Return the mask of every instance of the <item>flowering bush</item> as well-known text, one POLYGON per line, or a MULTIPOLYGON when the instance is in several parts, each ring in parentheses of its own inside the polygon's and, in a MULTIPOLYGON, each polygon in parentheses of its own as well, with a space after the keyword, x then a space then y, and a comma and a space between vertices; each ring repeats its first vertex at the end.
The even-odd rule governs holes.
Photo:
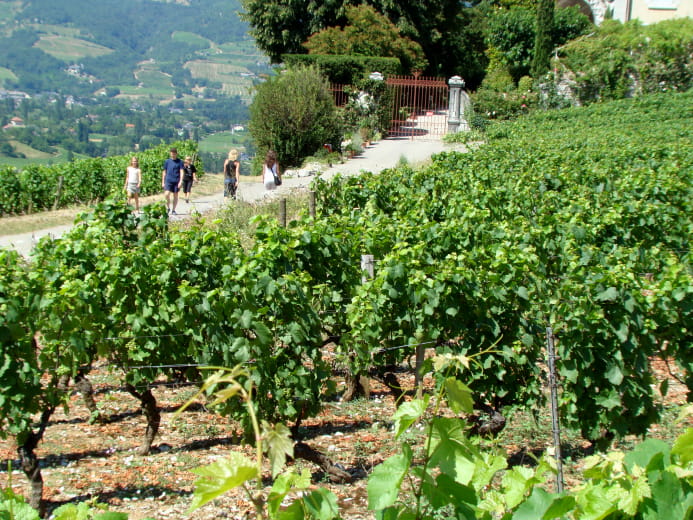
POLYGON ((475 113, 490 119, 499 119, 504 120, 514 118, 529 111, 537 106, 538 99, 538 95, 532 88, 532 80, 528 77, 524 77, 520 79, 517 88, 509 88, 501 91, 483 84, 481 88, 471 96, 474 107, 475 113))

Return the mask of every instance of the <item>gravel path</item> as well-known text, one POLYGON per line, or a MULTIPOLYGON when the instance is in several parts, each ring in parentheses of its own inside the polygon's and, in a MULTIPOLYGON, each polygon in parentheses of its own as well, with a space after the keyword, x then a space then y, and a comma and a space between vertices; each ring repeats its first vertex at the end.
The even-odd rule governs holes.
MULTIPOLYGON (((330 178, 337 174, 354 175, 364 171, 379 173, 385 169, 392 168, 402 161, 414 166, 429 160, 432 155, 445 151, 463 149, 462 145, 447 145, 439 139, 404 139, 385 139, 366 148, 363 153, 342 164, 336 165, 319 173, 322 178, 330 178)), ((272 192, 267 192, 262 184, 258 182, 241 182, 238 192, 238 198, 248 202, 256 201, 268 196, 281 196, 282 193, 294 188, 308 187, 315 176, 287 176, 281 187, 272 192)), ((0 236, 0 248, 14 248, 24 256, 28 256, 35 243, 44 236, 58 238, 73 226, 69 224, 21 234, 0 236)), ((213 195, 194 198, 187 205, 183 200, 179 200, 175 219, 185 219, 195 212, 205 213, 223 206, 227 202, 221 193, 213 195)))

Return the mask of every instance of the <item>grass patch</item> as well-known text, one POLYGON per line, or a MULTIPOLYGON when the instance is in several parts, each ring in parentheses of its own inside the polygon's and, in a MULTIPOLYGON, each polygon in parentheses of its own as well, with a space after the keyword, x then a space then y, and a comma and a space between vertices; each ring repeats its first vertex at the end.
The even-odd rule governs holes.
POLYGON ((141 83, 144 88, 153 88, 163 90, 169 89, 169 92, 172 88, 170 76, 161 72, 162 71, 151 69, 142 69, 136 72, 136 79, 141 83))
POLYGON ((81 34, 81 29, 73 27, 67 27, 59 25, 49 24, 28 24, 27 26, 42 34, 48 35, 67 36, 65 37, 79 38, 81 34))
POLYGON ((13 140, 9 142, 17 153, 21 153, 25 155, 27 159, 31 160, 36 159, 48 159, 54 157, 54 155, 48 152, 44 152, 33 148, 21 142, 13 140))
POLYGON ((234 133, 226 131, 209 135, 199 142, 199 151, 202 153, 217 153, 222 154, 225 156, 231 148, 235 148, 242 152, 246 147, 242 143, 247 141, 248 133, 245 131, 234 133))
POLYGON ((197 47, 203 48, 205 49, 210 47, 210 41, 206 38, 194 33, 182 31, 177 31, 172 34, 172 39, 177 42, 181 42, 197 47))
MULTIPOLYGON (((262 216, 270 218, 278 218, 280 210, 280 200, 277 196, 253 202, 240 201, 231 201, 215 215, 215 226, 222 231, 239 234, 243 243, 249 246, 253 238, 257 226, 256 222, 251 222, 255 217, 262 216)), ((287 223, 299 219, 308 213, 308 190, 297 190, 281 196, 286 202, 287 223)), ((243 182, 260 182, 259 177, 249 177, 243 182)))
POLYGON ((4 67, 0 67, 0 84, 3 85, 6 80, 10 80, 14 81, 18 78, 17 77, 12 71, 4 67))
POLYGON ((69 62, 86 57, 96 57, 111 53, 113 50, 103 46, 81 39, 57 35, 42 36, 35 46, 50 55, 63 61, 69 62))
MULTIPOLYGON (((21 169, 34 164, 49 165, 61 163, 68 161, 68 151, 62 148, 56 146, 57 152, 53 154, 37 150, 26 145, 15 141, 9 141, 17 153, 18 152, 22 153, 27 157, 23 158, 0 156, 0 166, 9 166, 14 168, 21 169)), ((73 154, 72 159, 74 160, 86 158, 86 155, 77 154, 73 154)))

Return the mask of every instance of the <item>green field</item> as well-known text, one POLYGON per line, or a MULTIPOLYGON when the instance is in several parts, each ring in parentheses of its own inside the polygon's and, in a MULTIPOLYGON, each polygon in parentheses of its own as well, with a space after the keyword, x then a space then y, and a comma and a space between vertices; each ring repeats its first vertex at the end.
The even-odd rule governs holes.
MULTIPOLYGON (((39 151, 15 141, 11 141, 12 146, 14 147, 16 152, 25 154, 27 158, 16 158, 0 156, 0 168, 4 166, 10 166, 19 169, 32 165, 40 164, 41 165, 47 165, 68 162, 68 153, 64 148, 55 147, 59 150, 57 154, 51 154, 39 151)), ((88 158, 80 154, 73 154, 73 160, 88 158)))
POLYGON ((71 62, 86 57, 96 57, 111 53, 112 49, 84 40, 67 36, 57 35, 47 35, 41 37, 35 46, 56 58, 64 61, 71 62))
POLYGON ((150 88, 166 90, 166 89, 170 92, 172 88, 171 83, 171 79, 169 75, 165 74, 158 70, 152 69, 140 70, 135 75, 137 79, 142 85, 145 88, 150 88))
POLYGON ((16 80, 17 78, 15 74, 10 70, 3 67, 0 67, 0 85, 4 85, 5 80, 16 80))
POLYGON ((211 44, 209 40, 199 35, 193 33, 182 31, 177 31, 172 34, 172 39, 175 41, 189 44, 195 46, 205 48, 209 48, 211 44))
POLYGON ((199 152, 216 153, 220 153, 224 154, 228 152, 233 142, 235 141, 234 136, 231 132, 220 132, 213 134, 206 137, 199 142, 199 152))

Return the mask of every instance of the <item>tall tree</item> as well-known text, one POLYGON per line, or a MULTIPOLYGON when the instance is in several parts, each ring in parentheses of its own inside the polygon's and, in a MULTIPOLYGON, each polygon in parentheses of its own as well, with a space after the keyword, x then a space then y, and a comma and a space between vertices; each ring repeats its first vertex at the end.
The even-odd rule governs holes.
POLYGON ((548 71, 550 64, 550 58, 553 47, 552 35, 554 28, 554 0, 539 0, 537 5, 536 26, 536 31, 534 49, 534 54, 532 62, 531 73, 532 77, 536 79, 548 71))
POLYGON ((254 38, 258 47, 268 56, 273 63, 279 63, 283 53, 305 53, 302 43, 306 41, 310 35, 326 27, 337 25, 337 21, 343 19, 344 11, 344 0, 242 0, 244 11, 240 17, 251 25, 250 33, 254 38))
MULTIPOLYGON (((420 44, 429 63, 426 73, 438 75, 463 74, 469 85, 481 80, 485 63, 481 25, 473 9, 467 8, 458 0, 414 0, 407 2, 395 2, 391 0, 371 0, 361 3, 370 5, 383 14, 400 30, 400 34, 420 44)), ((245 11, 242 16, 251 26, 251 33, 260 49, 267 54, 274 63, 279 63, 283 53, 304 53, 303 43, 313 34, 325 28, 346 25, 346 7, 353 2, 349 0, 242 0, 245 11)))
POLYGON ((310 53, 323 54, 350 54, 354 55, 394 57, 399 58, 404 68, 408 70, 424 70, 427 64, 420 45, 408 38, 401 36, 399 29, 383 15, 377 12, 373 7, 365 5, 347 7, 347 16, 348 24, 342 28, 338 27, 330 27, 312 35, 304 45, 310 53))

